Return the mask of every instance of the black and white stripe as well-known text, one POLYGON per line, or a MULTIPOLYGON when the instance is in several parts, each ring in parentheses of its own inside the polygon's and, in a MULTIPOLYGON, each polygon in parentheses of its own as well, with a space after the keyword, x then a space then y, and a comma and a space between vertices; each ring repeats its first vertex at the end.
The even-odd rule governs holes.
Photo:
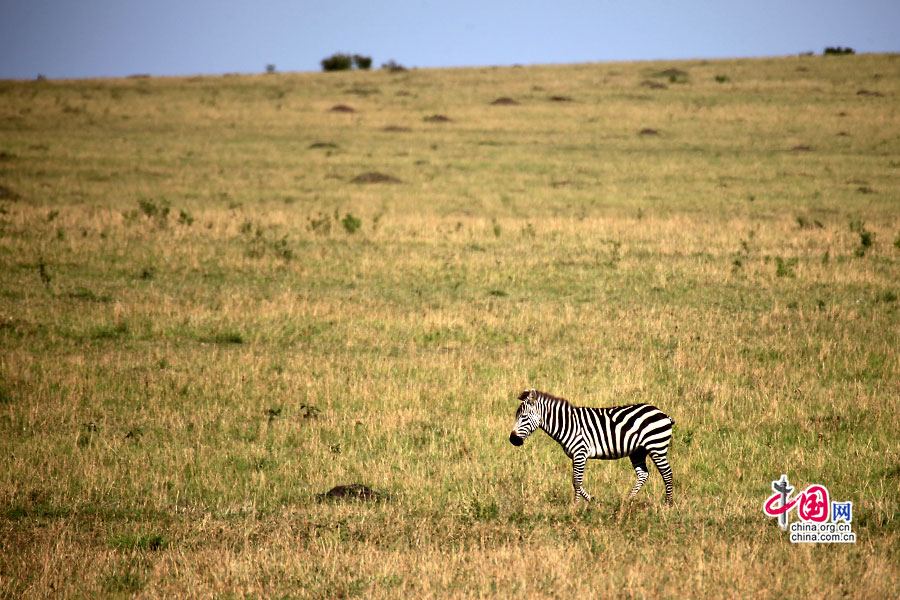
POLYGON ((658 469, 665 484, 665 501, 671 505, 673 498, 673 481, 671 468, 667 459, 667 452, 672 433, 673 419, 652 405, 644 404, 605 408, 575 407, 566 400, 532 389, 523 392, 519 397, 521 403, 516 413, 515 425, 510 435, 510 443, 520 447, 526 438, 539 427, 560 444, 573 463, 573 484, 576 503, 580 497, 590 502, 591 496, 581 487, 586 459, 617 459, 629 456, 636 472, 637 480, 628 497, 633 497, 641 488, 649 476, 645 459, 649 456, 658 469))

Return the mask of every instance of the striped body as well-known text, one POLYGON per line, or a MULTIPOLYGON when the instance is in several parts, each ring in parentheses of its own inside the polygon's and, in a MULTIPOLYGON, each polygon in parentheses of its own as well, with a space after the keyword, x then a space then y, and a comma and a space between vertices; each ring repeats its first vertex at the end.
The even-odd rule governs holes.
POLYGON ((667 503, 671 503, 673 496, 672 472, 666 457, 674 420, 652 405, 644 404, 605 408, 575 407, 565 400, 536 390, 527 390, 520 395, 521 404, 516 414, 516 422, 510 436, 511 443, 518 446, 537 428, 542 429, 560 445, 573 462, 573 483, 576 503, 580 497, 590 502, 591 496, 581 487, 586 459, 617 459, 629 456, 637 476, 637 482, 629 494, 630 498, 640 490, 647 478, 646 459, 648 455, 657 467, 665 483, 667 503))

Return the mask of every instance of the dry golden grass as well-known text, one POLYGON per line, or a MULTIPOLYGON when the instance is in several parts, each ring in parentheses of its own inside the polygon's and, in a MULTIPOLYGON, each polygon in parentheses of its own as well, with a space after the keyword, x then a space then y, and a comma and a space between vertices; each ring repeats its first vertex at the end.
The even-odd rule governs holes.
POLYGON ((0 597, 558 597, 890 597, 900 583, 898 466, 900 197, 896 55, 681 62, 124 80, 0 82, 0 597), (627 461, 589 463, 584 484, 603 504, 571 507, 570 464, 553 441, 538 435, 519 450, 507 443, 517 391, 539 387, 586 405, 651 401, 676 418, 672 451, 677 504, 666 509, 656 474, 633 503, 621 502, 634 477, 627 461), (825 484, 835 500, 853 500, 856 544, 798 545, 761 512, 772 481, 785 472, 795 486, 825 484), (325 502, 317 496, 335 485, 357 482, 388 495, 383 503, 325 502), (353 183, 354 178, 376 172, 402 183, 353 183), (517 105, 492 105, 500 97, 515 98, 517 105))

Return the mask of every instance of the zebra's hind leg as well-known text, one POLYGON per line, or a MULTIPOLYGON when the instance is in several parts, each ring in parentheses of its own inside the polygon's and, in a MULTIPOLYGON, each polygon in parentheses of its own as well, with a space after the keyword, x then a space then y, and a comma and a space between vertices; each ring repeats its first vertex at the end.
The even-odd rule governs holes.
POLYGON ((651 458, 658 469, 665 485, 665 500, 667 504, 673 504, 673 480, 672 471, 667 459, 666 451, 662 452, 653 452, 650 454, 651 458))
POLYGON ((646 481, 649 475, 646 465, 646 459, 647 453, 641 449, 636 450, 630 457, 631 461, 635 470, 637 479, 636 483, 628 495, 628 499, 634 497, 642 487, 646 481))

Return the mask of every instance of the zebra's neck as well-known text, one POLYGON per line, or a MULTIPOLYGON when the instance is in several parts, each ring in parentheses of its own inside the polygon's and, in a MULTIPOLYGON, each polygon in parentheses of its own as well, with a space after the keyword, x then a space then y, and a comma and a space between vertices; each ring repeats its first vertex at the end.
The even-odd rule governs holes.
POLYGON ((559 398, 545 396, 540 398, 538 405, 541 413, 541 429, 566 449, 572 442, 571 435, 575 429, 574 412, 575 408, 566 400, 559 398))

